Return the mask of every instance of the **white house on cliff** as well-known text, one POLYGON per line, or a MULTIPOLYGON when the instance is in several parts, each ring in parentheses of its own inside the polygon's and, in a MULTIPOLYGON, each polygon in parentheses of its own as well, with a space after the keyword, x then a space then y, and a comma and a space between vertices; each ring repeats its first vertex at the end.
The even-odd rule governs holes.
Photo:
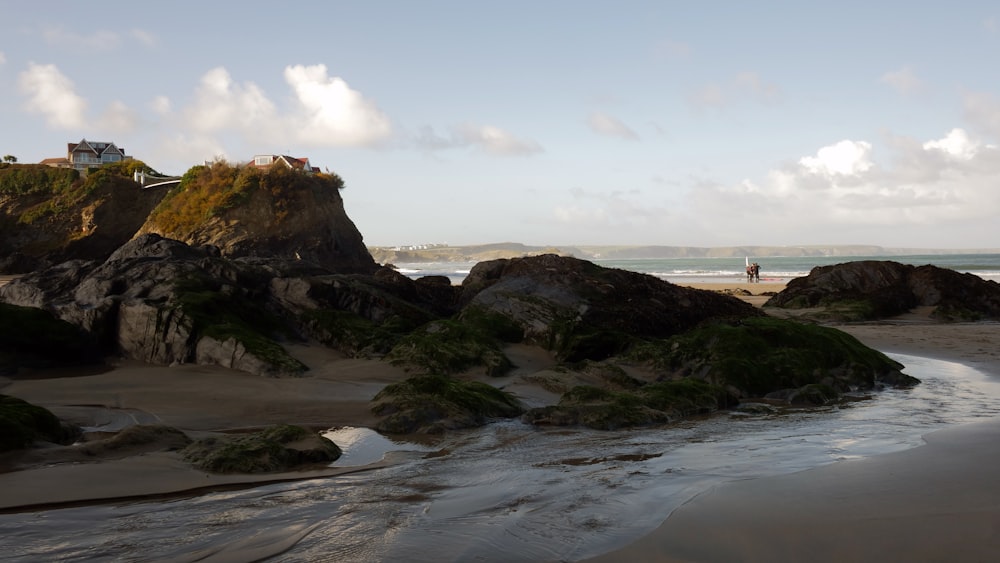
POLYGON ((96 142, 83 139, 78 143, 67 143, 67 156, 63 158, 51 158, 42 160, 41 164, 62 168, 73 168, 82 171, 109 163, 132 159, 124 153, 124 149, 118 147, 112 142, 96 142))

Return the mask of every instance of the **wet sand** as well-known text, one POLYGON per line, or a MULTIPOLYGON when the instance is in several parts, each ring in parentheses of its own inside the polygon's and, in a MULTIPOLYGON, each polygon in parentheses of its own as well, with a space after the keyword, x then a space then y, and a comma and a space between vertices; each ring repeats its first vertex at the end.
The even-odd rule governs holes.
MULTIPOLYGON (((601 556, 596 561, 696 561, 993 560, 1000 545, 1000 488, 994 474, 1000 455, 1000 421, 948 429, 928 436, 926 447, 855 461, 844 461, 796 474, 727 484, 701 495, 674 512, 656 531, 621 550, 601 556)), ((373 421, 367 402, 383 386, 406 377, 405 373, 382 362, 347 359, 321 347, 300 346, 292 351, 313 369, 305 379, 267 379, 219 368, 200 366, 161 367, 126 361, 99 375, 68 374, 58 379, 0 380, 0 391, 50 408, 59 415, 82 424, 115 426, 141 420, 174 425, 193 435, 287 422, 320 428, 370 425, 373 421)), ((0 510, 197 490, 207 487, 331 475, 345 469, 252 476, 217 476, 193 470, 170 451, 90 460, 67 458, 66 447, 5 454, 0 461, 0 510)), ((838 326, 876 349, 960 362, 1000 378, 1000 352, 993 343, 1000 342, 1000 324, 937 324, 922 310, 889 322, 838 326)), ((747 284, 696 284, 700 289, 750 291, 739 297, 759 306, 783 285, 774 283, 747 284)), ((519 364, 547 368, 545 354, 522 349, 519 364)))
MULTIPOLYGON (((950 428, 927 435, 923 447, 859 460, 843 461, 794 474, 724 484, 697 497, 675 511, 656 531, 624 548, 593 559, 597 562, 741 562, 946 561, 995 561, 1000 550, 1000 483, 995 474, 1000 461, 1000 419, 986 422, 950 428)), ((924 309, 889 321, 837 326, 870 346, 883 351, 930 357, 964 364, 1000 379, 1000 323, 939 324, 931 320, 924 309)))

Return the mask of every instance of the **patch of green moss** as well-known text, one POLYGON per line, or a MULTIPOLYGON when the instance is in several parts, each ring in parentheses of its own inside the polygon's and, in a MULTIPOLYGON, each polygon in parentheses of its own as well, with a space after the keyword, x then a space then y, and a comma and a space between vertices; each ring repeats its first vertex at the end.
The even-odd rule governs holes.
POLYGON ((55 317, 46 310, 0 303, 0 371, 15 371, 19 367, 50 367, 58 365, 94 363, 101 361, 101 354, 96 344, 95 339, 74 325, 55 317))
POLYGON ((832 377, 846 387, 872 388, 878 378, 896 373, 903 367, 882 353, 865 346, 848 334, 832 328, 772 318, 749 318, 735 323, 716 323, 705 325, 661 342, 643 344, 632 349, 629 355, 630 359, 647 362, 659 369, 683 375, 692 375, 720 385, 730 385, 752 396, 759 396, 775 390, 800 387, 832 377))
POLYGON ((379 325, 353 312, 331 309, 316 309, 304 312, 300 317, 300 322, 312 337, 323 343, 356 357, 365 357, 382 356, 389 352, 403 336, 415 328, 410 321, 399 315, 394 315, 379 325))
POLYGON ((36 440, 41 440, 58 443, 64 441, 67 435, 60 420, 52 413, 44 408, 10 396, 0 395, 0 451, 7 451, 26 448, 36 440))
POLYGON ((275 366, 289 371, 303 371, 308 368, 293 357, 276 341, 267 335, 281 333, 286 327, 277 316, 269 312, 248 296, 232 286, 223 287, 208 279, 195 276, 175 280, 176 304, 193 323, 192 331, 199 336, 208 336, 220 341, 225 341, 232 338, 240 342, 254 356, 275 366))
POLYGON ((523 341, 524 336, 523 328, 507 316, 478 306, 467 306, 461 313, 459 318, 462 322, 480 332, 505 342, 515 343, 523 341))
POLYGON ((525 421, 536 424, 573 425, 578 424, 600 430, 607 430, 669 422, 680 417, 712 412, 736 403, 721 387, 700 380, 683 379, 675 381, 659 382, 642 386, 634 390, 617 391, 586 385, 577 386, 563 394, 558 405, 529 410, 525 415, 525 421))
POLYGON ((289 470, 304 464, 328 463, 340 458, 341 449, 331 441, 304 428, 292 425, 278 425, 256 433, 236 436, 216 437, 197 440, 182 451, 184 458, 201 470, 218 473, 262 473, 289 470), (293 443, 307 439, 314 439, 317 447, 304 448, 290 447, 293 443))
POLYGON ((447 428, 456 428, 483 425, 487 418, 511 417, 520 415, 524 410, 519 401, 510 394, 494 387, 480 382, 457 380, 445 375, 430 374, 411 377, 404 381, 387 386, 373 398, 372 413, 385 417, 376 427, 381 431, 391 433, 407 433, 420 431, 439 432, 447 428))
POLYGON ((494 337, 462 322, 454 320, 439 320, 431 322, 403 337, 392 349, 386 357, 393 365, 405 365, 420 367, 428 373, 439 373, 448 374, 457 373, 476 366, 484 366, 488 375, 495 376, 503 375, 513 367, 494 337))

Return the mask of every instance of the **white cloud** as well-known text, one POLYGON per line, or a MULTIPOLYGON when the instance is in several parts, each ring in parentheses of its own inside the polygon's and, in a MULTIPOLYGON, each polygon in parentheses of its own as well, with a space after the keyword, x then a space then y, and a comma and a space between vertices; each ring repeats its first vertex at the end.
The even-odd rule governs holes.
POLYGON ((148 47, 156 46, 157 40, 156 35, 148 31, 141 29, 135 28, 129 31, 129 36, 138 42, 148 47))
POLYGON ((748 222, 748 237, 756 229, 765 229, 768 234, 780 237, 785 233, 800 240, 803 229, 819 234, 816 238, 831 241, 843 240, 841 236, 861 232, 868 236, 881 231, 883 239, 902 226, 918 227, 917 233, 927 233, 927 239, 909 246, 935 246, 934 233, 943 228, 959 229, 973 221, 989 221, 1000 213, 1000 192, 994 188, 1000 181, 1000 149, 973 139, 965 130, 954 129, 941 138, 924 142, 908 139, 889 139, 890 166, 882 166, 872 160, 872 145, 865 141, 844 140, 826 147, 787 166, 773 170, 760 182, 746 181, 726 186, 704 182, 690 192, 690 200, 697 214, 717 222, 748 222))
POLYGON ((996 139, 1000 140, 1000 101, 994 95, 985 93, 968 93, 963 98, 963 104, 964 116, 967 121, 996 139))
POLYGON ((501 156, 524 156, 544 151, 535 141, 519 139, 510 133, 495 126, 466 124, 453 129, 453 134, 461 145, 476 147, 489 154, 501 156))
POLYGON ((6 62, 6 58, 3 52, 1 50, 0 53, 0 65, 5 64, 6 62))
POLYGON ((98 127, 116 133, 127 133, 135 130, 139 121, 137 113, 122 102, 118 101, 113 101, 105 111, 99 120, 98 127))
POLYGON ((751 98, 761 102, 771 102, 777 99, 779 95, 779 89, 775 84, 764 81, 758 74, 754 72, 745 71, 738 74, 733 81, 735 91, 745 97, 751 98))
POLYGON ((232 80, 227 70, 220 66, 207 72, 202 78, 196 91, 194 104, 184 110, 186 124, 192 130, 204 133, 237 130, 251 138, 265 138, 276 134, 275 129, 277 114, 274 104, 270 101, 259 87, 252 83, 238 84, 232 80))
POLYGON ((750 101, 767 104, 777 101, 780 96, 780 89, 776 84, 768 82, 755 72, 749 71, 744 71, 735 75, 731 80, 722 84, 712 83, 704 86, 694 93, 688 96, 689 103, 698 108, 720 108, 744 101, 750 101))
POLYGON ((80 49, 105 51, 117 49, 122 43, 121 37, 118 33, 106 30, 97 30, 84 34, 58 26, 49 26, 42 30, 41 34, 45 41, 54 45, 68 46, 80 49))
POLYGON ((608 136, 617 137, 629 140, 638 140, 638 135, 618 119, 600 112, 593 112, 588 119, 588 124, 592 130, 600 134, 608 136))
POLYGON ((88 103, 75 92, 73 82, 60 72, 56 65, 40 65, 29 62, 28 69, 19 75, 19 90, 28 98, 24 107, 30 112, 44 115, 49 126, 66 129, 78 129, 83 127, 85 123, 84 115, 88 103))
POLYGON ((160 115, 164 115, 169 114, 172 108, 172 101, 166 96, 156 96, 150 103, 150 108, 154 112, 160 115))
POLYGON ((608 192, 598 192, 576 188, 569 190, 573 201, 553 207, 552 216, 554 221, 568 228, 576 228, 582 233, 595 229, 613 228, 620 234, 626 231, 639 231, 650 226, 660 224, 672 214, 665 208, 653 205, 638 191, 613 190, 608 192))
POLYGON ((951 131, 942 139, 929 141, 923 143, 923 148, 928 151, 936 149, 942 151, 950 156, 966 160, 973 158, 981 147, 978 143, 971 141, 968 135, 964 130, 956 128, 951 131))
POLYGON ((285 79, 295 93, 299 104, 291 118, 297 138, 302 142, 316 146, 372 146, 392 136, 391 121, 371 100, 367 99, 359 92, 350 88, 346 81, 339 77, 328 77, 326 65, 310 66, 299 65, 287 67, 284 73, 285 79))
POLYGON ((913 93, 921 87, 922 83, 911 68, 908 66, 898 70, 889 72, 882 75, 880 82, 888 85, 894 89, 899 93, 904 95, 913 93))
POLYGON ((870 157, 872 147, 870 143, 845 140, 818 150, 816 156, 803 157, 799 161, 803 168, 814 174, 841 175, 852 175, 864 172, 871 168, 872 164, 870 157))

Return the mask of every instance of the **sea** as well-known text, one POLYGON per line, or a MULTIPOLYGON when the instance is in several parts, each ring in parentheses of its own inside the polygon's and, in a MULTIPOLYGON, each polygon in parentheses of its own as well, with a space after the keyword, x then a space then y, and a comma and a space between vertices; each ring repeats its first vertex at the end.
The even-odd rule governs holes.
MULTIPOLYGON (((740 257, 663 258, 657 259, 606 260, 596 259, 590 261, 605 267, 622 269, 652 275, 676 284, 707 283, 733 283, 746 281, 745 269, 747 262, 756 262, 760 267, 760 282, 785 284, 792 279, 808 275, 813 268, 849 262, 869 260, 892 261, 916 266, 930 265, 976 275, 986 280, 1000 282, 1000 254, 927 254, 929 255, 834 256, 756 257, 752 256, 740 257)), ((431 275, 448 277, 456 286, 462 282, 476 262, 430 262, 426 263, 396 263, 397 270, 412 279, 431 275)))

